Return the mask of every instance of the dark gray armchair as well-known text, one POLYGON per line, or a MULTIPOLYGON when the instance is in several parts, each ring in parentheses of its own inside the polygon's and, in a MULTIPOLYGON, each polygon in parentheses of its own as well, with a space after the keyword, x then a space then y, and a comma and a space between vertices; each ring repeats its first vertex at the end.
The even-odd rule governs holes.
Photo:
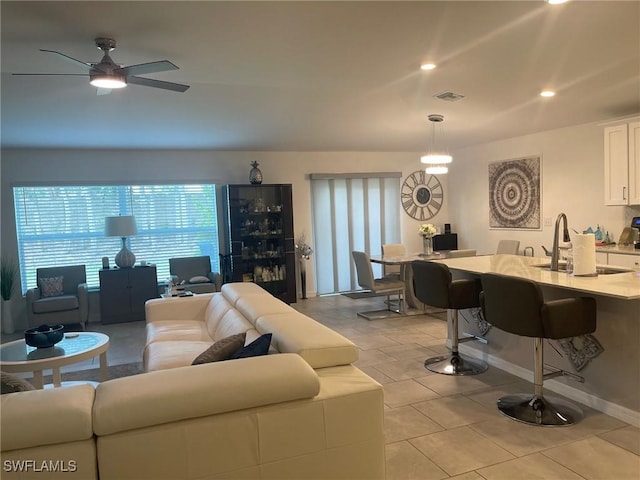
POLYGON ((211 271, 211 261, 209 256, 197 256, 195 257, 189 257, 173 258, 169 259, 169 267, 171 276, 175 285, 197 294, 215 292, 220 290, 222 278, 219 273, 211 271))
POLYGON ((86 281, 86 271, 84 265, 38 268, 36 271, 37 287, 29 289, 26 294, 27 310, 27 319, 31 328, 44 324, 80 324, 85 328, 88 318, 88 293, 86 281))

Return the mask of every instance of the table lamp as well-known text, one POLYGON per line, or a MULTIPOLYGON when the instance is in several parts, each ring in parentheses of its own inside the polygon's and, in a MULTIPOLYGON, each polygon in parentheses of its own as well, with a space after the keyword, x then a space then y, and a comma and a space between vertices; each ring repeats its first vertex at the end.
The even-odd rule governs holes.
POLYGON ((136 256, 127 248, 126 243, 127 237, 137 234, 135 219, 133 216, 113 216, 105 218, 105 235, 110 236, 121 237, 122 241, 122 248, 116 256, 115 261, 116 265, 121 268, 131 268, 135 263, 136 256))

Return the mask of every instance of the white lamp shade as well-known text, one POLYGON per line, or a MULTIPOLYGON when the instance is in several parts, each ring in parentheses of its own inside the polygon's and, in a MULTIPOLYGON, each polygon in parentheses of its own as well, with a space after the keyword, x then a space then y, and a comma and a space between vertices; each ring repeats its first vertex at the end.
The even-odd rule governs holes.
POLYGON ((136 234, 137 230, 134 216, 114 216, 105 218, 105 236, 128 237, 136 234))

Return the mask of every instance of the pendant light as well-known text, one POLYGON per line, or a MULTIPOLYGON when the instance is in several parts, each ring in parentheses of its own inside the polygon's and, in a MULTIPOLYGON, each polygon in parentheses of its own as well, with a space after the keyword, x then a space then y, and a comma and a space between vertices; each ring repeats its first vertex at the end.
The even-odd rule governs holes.
POLYGON ((448 152, 444 140, 444 136, 442 124, 444 117, 439 114, 432 114, 427 117, 432 124, 431 139, 427 154, 421 157, 421 163, 428 165, 424 171, 428 174, 444 174, 448 172, 448 169, 445 165, 452 162, 452 157, 448 152), (436 129, 440 130, 439 135, 436 135, 436 129))

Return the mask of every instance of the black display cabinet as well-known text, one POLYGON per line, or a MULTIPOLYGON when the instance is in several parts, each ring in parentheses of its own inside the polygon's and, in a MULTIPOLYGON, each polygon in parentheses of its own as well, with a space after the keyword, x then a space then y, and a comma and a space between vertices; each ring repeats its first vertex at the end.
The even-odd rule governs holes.
POLYGON ((292 200, 292 186, 287 184, 263 184, 259 185, 225 185, 223 191, 226 214, 225 225, 226 254, 223 258, 223 277, 234 282, 255 282, 278 298, 287 303, 296 303, 296 266, 292 200))

